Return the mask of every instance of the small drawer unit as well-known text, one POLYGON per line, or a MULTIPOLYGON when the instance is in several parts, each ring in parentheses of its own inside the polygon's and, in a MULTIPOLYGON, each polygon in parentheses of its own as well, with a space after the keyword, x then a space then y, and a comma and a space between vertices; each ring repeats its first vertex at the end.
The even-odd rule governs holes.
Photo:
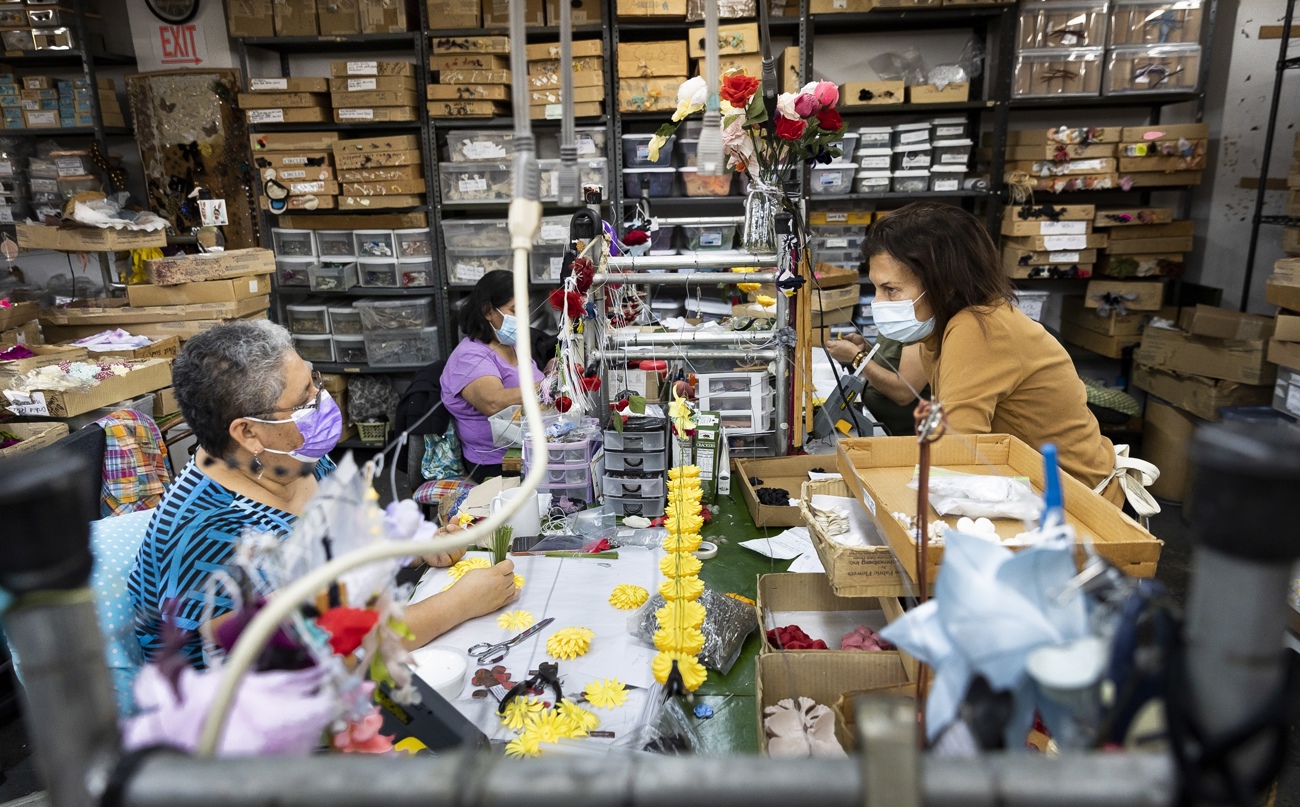
POLYGON ((310 266, 308 271, 310 287, 313 291, 326 292, 342 292, 354 287, 358 284, 358 265, 354 262, 339 263, 335 262, 324 262, 310 266))
POLYGON ((573 487, 589 485, 591 480, 591 467, 585 464, 565 465, 548 465, 540 485, 544 486, 557 487, 573 487))
POLYGON ((360 311, 350 306, 329 306, 328 313, 331 333, 337 335, 358 336, 363 333, 360 311))
POLYGON ((406 367, 426 365, 439 359, 438 334, 438 327, 412 329, 367 331, 363 336, 368 363, 373 367, 406 367))
POLYGON ((394 233, 390 230, 353 230, 355 255, 359 258, 392 258, 396 256, 396 247, 394 233))
POLYGON ((652 473, 663 473, 666 469, 666 452, 649 453, 637 452, 626 452, 606 450, 605 455, 605 472, 626 472, 647 474, 652 473))
POLYGON ((397 260, 388 258, 361 258, 356 261, 359 285, 363 287, 374 288, 397 288, 401 286, 397 260))
POLYGON ((464 203, 508 201, 511 197, 513 187, 511 163, 507 162, 453 163, 439 164, 439 177, 444 203, 464 203))
POLYGON ((364 337, 360 335, 351 336, 335 334, 333 338, 335 361, 348 364, 364 364, 368 361, 364 337))
POLYGON ((295 348, 303 360, 311 362, 330 362, 334 361, 333 339, 328 334, 320 335, 304 335, 294 334, 293 339, 295 348))
POLYGON ((862 149, 869 149, 890 148, 892 143, 892 128, 888 126, 877 126, 875 127, 863 127, 857 130, 858 138, 857 148, 862 149))
MULTIPOLYGON (((590 439, 578 441, 546 443, 546 459, 548 466, 560 467, 565 466, 579 466, 588 467, 593 453, 593 447, 590 439)), ((531 440, 525 440, 523 444, 523 466, 528 469, 534 461, 534 452, 531 440)))
POLYGON ((665 493, 665 478, 662 473, 652 474, 635 474, 629 473, 607 474, 603 478, 602 491, 606 497, 646 499, 657 499, 662 501, 665 493))
POLYGON ((327 259, 355 259, 357 255, 352 230, 321 230, 315 232, 315 239, 317 254, 321 257, 327 259))
POLYGON ((294 335, 318 335, 331 333, 327 307, 323 305, 307 305, 286 305, 286 311, 287 329, 294 335))
POLYGON ((851 163, 837 162, 829 165, 816 165, 811 168, 809 184, 809 193, 813 195, 828 195, 845 194, 850 192, 857 167, 851 163))
POLYGON ((662 452, 666 450, 667 442, 666 434, 663 430, 647 431, 639 431, 606 429, 604 437, 604 444, 607 451, 634 452, 662 452))
POLYGON ((446 268, 449 280, 454 284, 465 285, 473 285, 487 273, 498 270, 511 271, 512 254, 508 247, 489 249, 453 249, 449 247, 446 251, 446 268))
POLYGON ((855 132, 846 132, 841 140, 828 144, 833 147, 838 147, 841 151, 841 155, 832 159, 837 163, 852 163, 859 138, 859 134, 855 132))
POLYGON ((397 265, 400 282, 403 287, 429 287, 435 285, 434 267, 432 257, 420 258, 400 259, 397 265))
POLYGON ((513 158, 513 131, 508 129, 495 130, 466 130, 448 133, 446 141, 447 145, 447 154, 450 160, 457 163, 488 161, 507 161, 513 158))
POLYGON ((659 150, 656 159, 650 154, 650 145, 653 135, 647 134, 623 134, 622 143, 625 167, 636 168, 654 166, 671 166, 676 139, 676 135, 669 136, 664 144, 659 150))
POLYGON ((662 498, 654 499, 649 499, 630 497, 622 497, 606 493, 605 500, 607 508, 618 517, 635 516, 652 519, 662 517, 665 511, 665 504, 662 498))
POLYGON ((719 396, 741 394, 752 395, 761 394, 771 389, 767 372, 734 372, 730 373, 697 374, 697 395, 702 402, 719 396))
POLYGON ((775 432, 748 434, 735 433, 728 429, 725 432, 729 455, 732 459, 777 456, 778 452, 778 442, 775 432))
POLYGON ((311 230, 272 228, 272 238, 275 255, 282 257, 314 257, 316 253, 314 238, 311 230))
POLYGON ((426 228, 397 229, 393 233, 396 245, 398 259, 428 258, 433 255, 430 230, 426 228))
POLYGON ((733 218, 697 219, 697 224, 676 226, 681 235, 682 247, 688 251, 731 250, 738 228, 737 220, 733 218))
POLYGON ((371 332, 389 330, 407 330, 424 328, 430 322, 432 297, 419 297, 411 298, 399 297, 391 299, 363 299, 355 301, 354 306, 359 313, 363 332, 371 332))
POLYGON ((550 496, 549 506, 569 509, 574 505, 584 506, 590 503, 594 498, 592 486, 588 483, 570 486, 556 486, 540 485, 537 492, 543 497, 550 496), (565 508, 565 501, 569 504, 570 508, 565 508))
POLYGON ((276 261, 277 273, 277 285, 283 287, 310 287, 310 270, 318 263, 314 257, 277 257, 276 261))
POLYGON ((563 245, 553 245, 539 244, 534 246, 530 256, 530 277, 534 282, 543 283, 553 283, 559 280, 563 265, 564 249, 563 245))

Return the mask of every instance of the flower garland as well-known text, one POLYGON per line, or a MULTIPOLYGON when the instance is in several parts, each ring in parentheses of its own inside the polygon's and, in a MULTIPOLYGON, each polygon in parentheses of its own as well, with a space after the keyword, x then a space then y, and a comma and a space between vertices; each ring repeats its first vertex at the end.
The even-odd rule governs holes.
MULTIPOLYGON (((687 465, 672 468, 668 474, 668 503, 665 509, 665 526, 667 533, 661 546, 668 553, 659 565, 666 578, 659 588, 667 604, 656 612, 659 628, 655 636, 656 655, 651 666, 656 681, 671 688, 678 684, 688 691, 695 691, 707 678, 707 672, 697 656, 703 647, 702 626, 706 615, 704 607, 697 602, 703 591, 703 582, 694 574, 700 569, 700 561, 689 553, 698 548, 703 520, 700 515, 702 496, 699 466, 687 465)), ((687 413, 680 412, 674 418, 674 427, 680 439, 692 424, 687 413)), ((676 397, 674 405, 683 400, 676 397)))

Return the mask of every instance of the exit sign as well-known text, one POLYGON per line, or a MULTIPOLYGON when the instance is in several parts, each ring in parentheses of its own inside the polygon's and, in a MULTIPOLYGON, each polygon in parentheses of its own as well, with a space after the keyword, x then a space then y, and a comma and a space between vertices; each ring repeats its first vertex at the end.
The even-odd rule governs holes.
POLYGON ((199 25, 191 23, 178 25, 158 25, 158 38, 154 42, 156 54, 161 64, 168 66, 199 66, 207 61, 207 52, 204 32, 199 25))

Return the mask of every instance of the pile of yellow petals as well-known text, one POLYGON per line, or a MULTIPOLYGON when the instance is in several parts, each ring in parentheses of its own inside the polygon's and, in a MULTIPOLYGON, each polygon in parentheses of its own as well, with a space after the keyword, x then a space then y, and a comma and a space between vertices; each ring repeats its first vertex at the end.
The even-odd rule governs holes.
POLYGON ((703 566, 702 562, 693 555, 687 552, 671 552, 662 558, 659 565, 662 575, 672 578, 697 575, 703 566))
POLYGON ((620 584, 614 589, 609 598, 609 604, 620 610, 633 610, 645 603, 649 596, 648 591, 644 588, 630 584, 620 584))
POLYGON ((498 626, 504 629, 512 631, 520 631, 531 627, 535 622, 535 618, 531 612, 524 610, 513 610, 501 613, 497 619, 498 626))
POLYGON ((662 582, 659 587, 659 593, 668 601, 680 600, 693 601, 699 599, 704 589, 704 584, 696 575, 670 579, 662 582))
POLYGON ((680 600, 676 601, 669 601, 655 612, 659 627, 686 628, 701 628, 705 621, 706 613, 703 605, 693 601, 680 600))
POLYGON ((707 672, 704 666, 695 656, 683 653, 661 652, 657 653, 652 662, 652 671, 656 680, 661 684, 666 684, 675 661, 680 672, 683 684, 688 691, 694 691, 707 680, 707 672))
POLYGON ((568 627, 560 630, 548 638, 546 647, 549 655, 560 660, 570 660, 584 655, 589 649, 591 641, 594 637, 594 631, 584 627, 568 627))
POLYGON ((465 574, 472 569, 485 568, 490 568, 492 564, 490 560, 484 557, 478 556, 466 557, 449 568, 448 572, 454 582, 458 580, 465 574))
POLYGON ((544 703, 534 698, 525 698, 517 697, 510 700, 506 705, 501 715, 502 724, 515 732, 523 729, 529 718, 535 714, 539 714, 545 710, 544 703))
POLYGON ((510 741, 505 747, 505 753, 507 757, 520 758, 536 757, 540 755, 540 745, 538 739, 531 735, 521 734, 510 741))
POLYGON ((617 678, 593 681, 585 687, 585 695, 589 703, 596 708, 612 709, 622 705, 627 700, 628 691, 623 683, 617 678))
POLYGON ((657 650, 696 655, 702 651, 705 640, 702 632, 697 628, 680 628, 669 626, 671 627, 662 627, 654 634, 653 642, 657 650))

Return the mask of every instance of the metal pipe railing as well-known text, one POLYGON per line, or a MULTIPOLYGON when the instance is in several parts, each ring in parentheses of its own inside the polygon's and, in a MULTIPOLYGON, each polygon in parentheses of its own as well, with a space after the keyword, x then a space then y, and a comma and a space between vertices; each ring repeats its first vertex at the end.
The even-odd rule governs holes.
POLYGON ((751 349, 687 349, 683 347, 661 347, 644 353, 634 352, 620 352, 597 350, 590 354, 593 362, 600 360, 615 362, 653 358, 680 360, 734 360, 752 362, 762 361, 769 362, 776 360, 779 351, 770 349, 755 350, 751 349))
POLYGON ((724 283, 775 283, 775 272, 726 273, 713 271, 680 274, 649 272, 607 274, 603 273, 596 274, 593 279, 593 287, 612 284, 640 285, 670 287, 674 286, 713 285, 724 283))
POLYGON ((616 348, 623 348, 692 345, 762 345, 772 341, 773 335, 771 331, 692 331, 657 333, 644 333, 637 331, 615 331, 609 335, 609 342, 616 348))
MULTIPOLYGON (((714 256, 698 253, 692 256, 650 256, 634 257, 630 256, 610 257, 607 268, 610 272, 619 271, 633 271, 654 269, 667 270, 691 269, 708 270, 727 270, 738 267, 774 268, 778 265, 776 256, 745 255, 741 256, 714 256)), ((738 282, 729 278, 726 282, 738 282)))

